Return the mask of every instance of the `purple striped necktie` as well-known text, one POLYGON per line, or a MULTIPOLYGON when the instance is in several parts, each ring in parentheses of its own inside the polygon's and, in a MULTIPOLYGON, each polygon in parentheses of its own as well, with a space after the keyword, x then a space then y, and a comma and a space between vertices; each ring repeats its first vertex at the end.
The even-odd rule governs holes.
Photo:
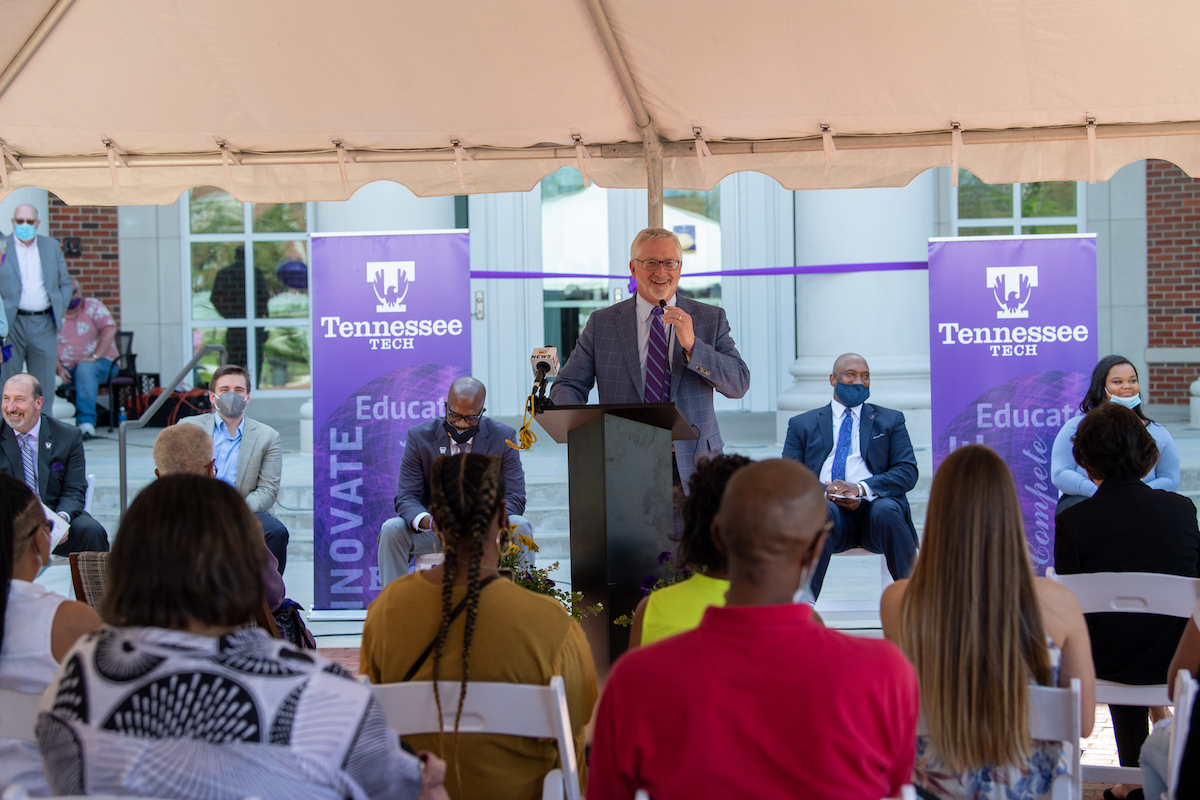
POLYGON ((665 365, 667 350, 667 334, 662 319, 665 310, 661 307, 654 307, 652 313, 647 352, 644 402, 668 402, 670 395, 670 375, 665 370, 665 365))

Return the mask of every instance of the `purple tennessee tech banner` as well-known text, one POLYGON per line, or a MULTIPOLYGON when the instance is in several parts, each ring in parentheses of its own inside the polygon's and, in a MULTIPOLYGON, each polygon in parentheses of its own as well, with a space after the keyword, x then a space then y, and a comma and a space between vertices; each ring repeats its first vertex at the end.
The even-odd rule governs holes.
POLYGON ((469 318, 469 237, 464 231, 450 232, 312 236, 312 347, 314 446, 314 608, 319 609, 365 609, 381 588, 377 560, 377 541, 382 522, 396 514, 393 505, 406 432, 411 425, 445 415, 445 396, 453 379, 469 374, 471 358, 469 318))
POLYGON ((1093 234, 1054 236, 1011 236, 929 240, 929 295, 933 446, 934 469, 955 448, 979 442, 998 452, 1012 471, 1022 507, 1032 565, 1039 576, 1054 562, 1054 512, 1059 493, 1050 480, 1050 453, 1056 434, 1067 419, 1080 414, 1079 407, 1098 357, 1097 333, 1096 242, 1093 234))

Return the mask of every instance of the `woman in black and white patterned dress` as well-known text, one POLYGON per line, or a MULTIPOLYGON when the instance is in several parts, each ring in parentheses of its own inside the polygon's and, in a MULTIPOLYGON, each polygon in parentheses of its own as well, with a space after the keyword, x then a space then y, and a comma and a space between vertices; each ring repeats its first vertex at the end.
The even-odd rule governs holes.
POLYGON ((234 489, 208 477, 180 475, 164 477, 144 489, 126 514, 110 558, 110 585, 103 616, 113 624, 85 637, 69 654, 44 700, 36 731, 52 788, 59 794, 113 794, 208 800, 327 798, 417 798, 445 768, 431 756, 427 762, 402 751, 376 700, 341 667, 309 651, 304 652, 246 626, 262 599, 262 545, 253 515, 234 489))

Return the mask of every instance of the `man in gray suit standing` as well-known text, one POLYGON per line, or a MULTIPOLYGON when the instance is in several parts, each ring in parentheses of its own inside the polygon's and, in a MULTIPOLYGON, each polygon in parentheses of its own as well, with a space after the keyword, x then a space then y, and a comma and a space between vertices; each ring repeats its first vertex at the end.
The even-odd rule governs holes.
POLYGON ((505 440, 517 441, 516 429, 484 416, 486 393, 483 383, 472 377, 462 377, 453 382, 448 393, 445 417, 424 422, 410 427, 406 435, 397 492, 394 502, 398 516, 387 520, 382 525, 378 546, 378 561, 381 582, 383 586, 408 573, 408 561, 415 555, 432 553, 439 549, 432 517, 428 511, 431 500, 430 478, 432 463, 438 456, 469 452, 487 456, 499 455, 505 483, 507 522, 517 527, 517 535, 531 536, 531 524, 522 516, 526 503, 525 480, 518 450, 507 445, 505 440))
POLYGON ((0 266, 0 294, 4 299, 8 328, 8 341, 12 346, 12 356, 0 369, 0 381, 23 372, 31 373, 46 389, 42 414, 52 416, 57 358, 57 334, 62 325, 72 290, 64 256, 57 240, 36 233, 40 223, 36 207, 23 203, 15 209, 13 219, 14 233, 7 238, 5 255, 0 266))
POLYGON ((721 453, 723 445, 713 406, 713 389, 734 400, 743 396, 749 388, 749 370, 736 348, 724 309, 676 295, 682 264, 682 246, 674 233, 661 228, 645 228, 635 238, 631 247, 630 271, 637 281, 638 295, 621 303, 592 313, 568 360, 553 381, 549 397, 556 404, 586 404, 592 385, 597 384, 600 404, 673 401, 699 435, 699 440, 674 442, 675 463, 673 481, 685 491, 697 460, 721 453))
POLYGON ((209 396, 213 412, 184 418, 181 422, 201 426, 212 437, 216 477, 237 489, 261 523, 268 548, 278 561, 278 571, 282 576, 286 566, 289 531, 279 519, 270 514, 279 491, 282 471, 282 448, 279 434, 274 428, 245 416, 245 410, 250 398, 250 378, 245 366, 226 364, 215 371, 209 383, 209 396))

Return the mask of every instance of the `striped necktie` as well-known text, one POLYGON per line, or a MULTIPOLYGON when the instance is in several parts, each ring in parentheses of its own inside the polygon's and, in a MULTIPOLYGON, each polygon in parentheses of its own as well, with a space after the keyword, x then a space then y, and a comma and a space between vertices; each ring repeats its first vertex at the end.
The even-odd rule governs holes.
POLYGON ((670 395, 670 374, 665 371, 665 365, 667 349, 667 335, 662 319, 664 311, 662 307, 655 307, 652 311, 646 361, 646 372, 644 402, 668 402, 670 395))
POLYGON ((26 433, 24 434, 19 434, 25 482, 37 495, 38 487, 36 468, 36 459, 35 448, 31 434, 26 433))

